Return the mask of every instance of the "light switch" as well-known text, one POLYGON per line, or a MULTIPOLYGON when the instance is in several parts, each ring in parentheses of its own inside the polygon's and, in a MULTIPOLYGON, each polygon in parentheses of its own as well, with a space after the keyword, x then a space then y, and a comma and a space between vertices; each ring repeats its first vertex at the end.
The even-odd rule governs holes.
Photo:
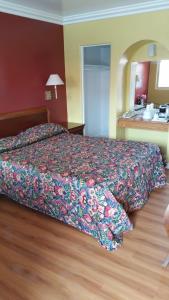
POLYGON ((52 95, 51 91, 45 91, 45 100, 48 100, 46 101, 51 100, 52 100, 52 95))

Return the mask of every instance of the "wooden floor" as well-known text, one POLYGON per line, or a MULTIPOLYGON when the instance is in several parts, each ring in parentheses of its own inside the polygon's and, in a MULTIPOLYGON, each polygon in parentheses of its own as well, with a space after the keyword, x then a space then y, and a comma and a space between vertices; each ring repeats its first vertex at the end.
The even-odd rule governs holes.
POLYGON ((142 210, 138 212, 134 219, 135 227, 133 231, 125 235, 123 246, 114 253, 108 252, 99 246, 98 242, 94 239, 72 228, 60 223, 53 219, 19 206, 13 202, 4 198, 0 198, 0 300, 60 300, 64 299, 77 300, 162 300, 169 300, 169 267, 165 269, 161 268, 161 263, 169 252, 169 241, 163 227, 163 214, 166 207, 169 202, 169 185, 152 193, 149 202, 142 210))

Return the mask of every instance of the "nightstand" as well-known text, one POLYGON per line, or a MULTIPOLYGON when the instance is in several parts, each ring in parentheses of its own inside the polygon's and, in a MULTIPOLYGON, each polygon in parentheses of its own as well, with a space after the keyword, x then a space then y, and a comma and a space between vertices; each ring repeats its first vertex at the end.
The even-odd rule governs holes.
POLYGON ((84 124, 76 123, 64 122, 60 124, 62 125, 62 126, 66 128, 67 128, 70 133, 83 135, 83 130, 85 125, 84 124))

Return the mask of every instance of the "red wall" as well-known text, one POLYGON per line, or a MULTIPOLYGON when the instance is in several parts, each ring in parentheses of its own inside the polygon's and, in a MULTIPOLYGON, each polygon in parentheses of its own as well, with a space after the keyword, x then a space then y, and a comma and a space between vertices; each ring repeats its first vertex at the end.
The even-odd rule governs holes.
POLYGON ((137 97, 143 95, 148 95, 148 84, 149 76, 150 66, 150 62, 141 62, 143 63, 138 63, 137 66, 136 71, 137 77, 139 80, 140 81, 136 82, 135 97, 135 102, 137 98, 137 97))
POLYGON ((16 111, 29 108, 47 105, 50 109, 51 113, 51 120, 60 121, 67 121, 66 92, 66 84, 58 87, 58 99, 46 102, 44 97, 45 85, 49 75, 53 73, 58 73, 65 83, 64 56, 63 26, 16 16, 3 13, 0 13, 0 113, 16 111))

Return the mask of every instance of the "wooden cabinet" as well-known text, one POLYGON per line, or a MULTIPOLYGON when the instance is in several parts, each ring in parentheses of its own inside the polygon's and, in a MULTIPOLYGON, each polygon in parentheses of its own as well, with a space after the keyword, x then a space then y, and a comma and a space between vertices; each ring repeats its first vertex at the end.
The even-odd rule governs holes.
POLYGON ((143 129, 146 129, 160 131, 167 131, 168 133, 169 127, 169 123, 167 122, 151 121, 144 120, 140 118, 141 119, 129 118, 119 118, 118 121, 118 127, 125 128, 143 129))
POLYGON ((85 125, 84 124, 76 123, 64 122, 66 123, 61 123, 62 126, 66 128, 67 128, 70 133, 83 135, 83 130, 85 125))

